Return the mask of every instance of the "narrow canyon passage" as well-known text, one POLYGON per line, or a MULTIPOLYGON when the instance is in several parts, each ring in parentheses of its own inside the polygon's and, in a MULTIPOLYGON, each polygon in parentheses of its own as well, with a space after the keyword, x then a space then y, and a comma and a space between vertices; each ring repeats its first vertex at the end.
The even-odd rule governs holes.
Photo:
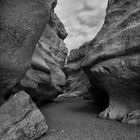
POLYGON ((34 0, 0 0, 0 140, 140 140, 140 0, 103 0, 69 0, 34 0))
POLYGON ((140 127, 138 126, 129 125, 125 124, 122 124, 116 121, 106 120, 99 118, 98 119, 98 114, 101 110, 100 108, 93 103, 93 101, 88 100, 84 100, 80 98, 57 98, 54 102, 42 107, 41 110, 43 113, 46 119, 47 123, 49 127, 47 134, 40 140, 139 140, 140 138, 140 127))

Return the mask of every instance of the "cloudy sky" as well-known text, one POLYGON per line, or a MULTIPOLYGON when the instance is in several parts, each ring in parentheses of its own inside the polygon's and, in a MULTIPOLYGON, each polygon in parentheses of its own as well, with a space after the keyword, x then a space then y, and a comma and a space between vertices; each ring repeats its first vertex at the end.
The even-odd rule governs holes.
POLYGON ((74 48, 76 48, 83 44, 85 42, 90 40, 94 38, 94 37, 100 29, 104 21, 105 11, 107 4, 107 0, 58 0, 58 4, 55 10, 57 14, 61 20, 64 24, 67 31, 69 35, 65 41, 66 44, 69 49, 70 50, 74 48))

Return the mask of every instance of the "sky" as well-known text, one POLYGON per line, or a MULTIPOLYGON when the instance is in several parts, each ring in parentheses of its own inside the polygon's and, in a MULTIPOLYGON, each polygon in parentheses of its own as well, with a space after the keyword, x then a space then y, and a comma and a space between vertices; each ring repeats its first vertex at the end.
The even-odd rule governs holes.
POLYGON ((70 52, 71 49, 77 48, 83 44, 83 43, 92 39, 93 39, 98 32, 102 26, 104 21, 105 14, 105 10, 107 6, 107 1, 109 0, 58 0, 58 3, 56 8, 55 11, 60 19, 63 23, 68 33, 68 35, 66 39, 65 40, 66 45, 70 52))

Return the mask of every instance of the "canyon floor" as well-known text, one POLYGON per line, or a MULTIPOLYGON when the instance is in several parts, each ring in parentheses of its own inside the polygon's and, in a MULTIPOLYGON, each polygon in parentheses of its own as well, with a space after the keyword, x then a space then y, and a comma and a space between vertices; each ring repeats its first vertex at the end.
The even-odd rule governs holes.
POLYGON ((136 126, 124 124, 120 123, 116 121, 106 120, 98 118, 98 113, 102 110, 94 104, 93 101, 88 100, 84 100, 80 98, 58 98, 52 103, 50 103, 42 107, 41 106, 41 110, 45 116, 47 121, 48 126, 49 124, 49 129, 47 135, 42 138, 41 140, 140 140, 140 126, 136 126))

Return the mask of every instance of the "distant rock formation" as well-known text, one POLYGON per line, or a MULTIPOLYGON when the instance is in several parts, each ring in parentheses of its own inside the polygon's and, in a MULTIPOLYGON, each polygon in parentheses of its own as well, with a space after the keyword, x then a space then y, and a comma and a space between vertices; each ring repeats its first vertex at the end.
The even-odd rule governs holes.
MULTIPOLYGON (((136 0, 109 0, 104 24, 100 31, 95 38, 91 41, 86 43, 86 47, 79 56, 81 49, 75 51, 77 56, 81 58, 79 63, 72 62, 74 67, 81 69, 86 73, 91 85, 95 91, 101 90, 103 92, 97 92, 100 94, 100 98, 105 92, 109 95, 109 105, 105 111, 101 112, 99 116, 105 118, 120 120, 123 120, 123 122, 128 122, 128 120, 132 119, 131 122, 133 125, 133 118, 135 119, 134 124, 136 124, 136 119, 135 114, 139 114, 140 106, 140 46, 140 38, 139 40, 140 32, 140 23, 139 25, 140 17, 140 1, 136 0), (130 115, 132 111, 133 116, 131 119, 130 115)), ((92 91, 94 95, 94 90, 92 90, 92 91)))
POLYGON ((70 54, 67 58, 67 63, 65 67, 65 72, 67 76, 67 84, 65 88, 64 89, 64 95, 62 95, 66 97, 70 96, 68 97, 76 96, 74 97, 78 96, 82 96, 88 92, 90 84, 86 74, 84 72, 80 67, 80 66, 82 59, 80 58, 83 58, 83 54, 85 53, 85 46, 87 45, 84 45, 78 49, 71 50, 70 54))

